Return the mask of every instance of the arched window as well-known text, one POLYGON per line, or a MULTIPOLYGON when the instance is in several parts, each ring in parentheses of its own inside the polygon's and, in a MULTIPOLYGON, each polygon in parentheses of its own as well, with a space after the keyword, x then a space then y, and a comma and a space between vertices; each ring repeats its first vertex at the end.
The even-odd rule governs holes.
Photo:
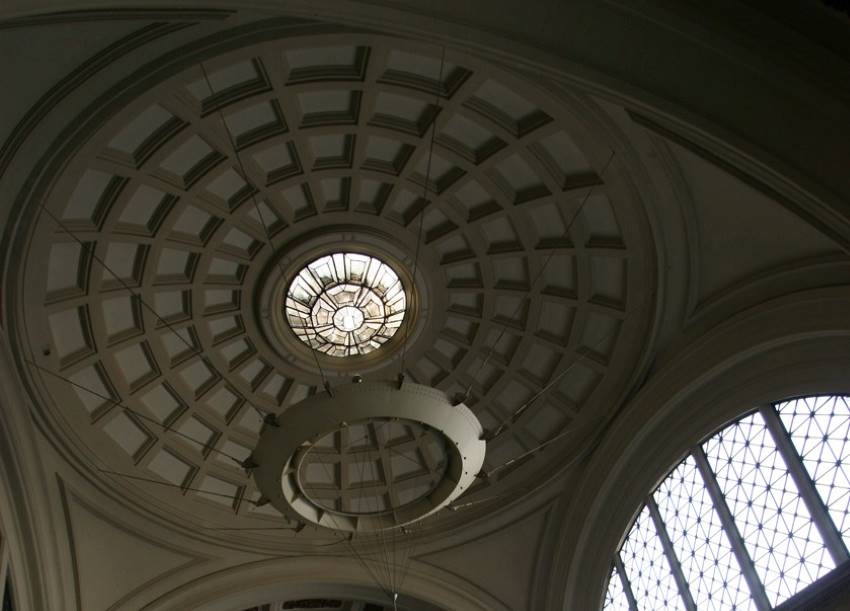
POLYGON ((693 448, 649 496, 615 556, 602 609, 606 610, 768 610, 776 607, 850 559, 850 396, 815 396, 764 406, 731 424, 693 448))

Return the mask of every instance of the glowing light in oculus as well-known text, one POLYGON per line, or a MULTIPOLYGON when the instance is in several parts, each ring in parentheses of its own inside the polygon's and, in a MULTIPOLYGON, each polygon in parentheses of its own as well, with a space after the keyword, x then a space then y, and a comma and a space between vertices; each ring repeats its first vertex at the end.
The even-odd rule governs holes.
POLYGON ((368 255, 355 253, 336 253, 316 259, 300 270, 288 287, 284 305, 284 314, 289 325, 298 338, 312 348, 330 356, 341 357, 366 354, 379 348, 395 334, 403 322, 407 304, 404 288, 396 273, 384 262, 368 255))

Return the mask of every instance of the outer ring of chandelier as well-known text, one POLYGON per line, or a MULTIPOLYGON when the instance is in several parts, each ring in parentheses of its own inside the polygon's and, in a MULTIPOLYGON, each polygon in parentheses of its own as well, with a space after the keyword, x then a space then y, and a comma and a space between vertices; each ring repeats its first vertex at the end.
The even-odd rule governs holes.
POLYGON ((264 426, 250 460, 257 464, 252 473, 262 497, 290 520, 340 531, 372 532, 398 527, 415 522, 443 509, 470 487, 483 466, 486 450, 482 427, 475 415, 465 404, 456 404, 442 391, 418 384, 404 383, 401 388, 394 382, 363 382, 333 387, 333 396, 325 392, 318 393, 290 407, 277 418, 275 424, 264 426), (447 461, 441 478, 427 494, 388 512, 356 515, 330 510, 323 504, 317 504, 304 492, 300 466, 307 452, 330 433, 351 425, 372 421, 380 423, 395 420, 414 422, 443 438, 447 461))
POLYGON ((312 349, 332 357, 347 357, 364 355, 379 349, 397 333, 405 319, 408 306, 407 290, 395 269, 380 257, 349 250, 338 250, 313 259, 299 269, 287 286, 283 302, 283 314, 290 329, 297 338, 312 349))

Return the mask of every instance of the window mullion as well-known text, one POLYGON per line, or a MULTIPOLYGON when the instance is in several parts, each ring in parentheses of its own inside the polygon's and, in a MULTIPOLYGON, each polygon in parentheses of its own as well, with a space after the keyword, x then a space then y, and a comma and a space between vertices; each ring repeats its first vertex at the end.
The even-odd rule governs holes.
POLYGON ((827 509, 788 434, 781 420, 773 406, 762 406, 759 411, 764 420, 778 451, 783 458, 805 504, 835 564, 839 565, 850 559, 847 548, 844 543, 841 534, 830 517, 827 509))
POLYGON ((692 454, 698 467, 728 539, 749 587, 751 595, 759 611, 769 611, 771 607, 762 583, 756 571, 753 563, 746 549, 741 535, 736 525, 704 452, 702 447, 698 446, 693 449, 692 454))
POLYGON ((647 501, 647 505, 656 528, 657 533, 661 542, 671 570, 679 588, 685 607, 689 611, 696 611, 696 607, 689 587, 682 571, 681 566, 676 556, 671 543, 664 523, 662 519, 655 500, 650 496, 647 501))
POLYGON ((629 604, 630 611, 639 611, 636 600, 632 591, 630 583, 626 575, 625 569, 622 563, 619 552, 615 554, 614 562, 617 574, 620 580, 629 604))

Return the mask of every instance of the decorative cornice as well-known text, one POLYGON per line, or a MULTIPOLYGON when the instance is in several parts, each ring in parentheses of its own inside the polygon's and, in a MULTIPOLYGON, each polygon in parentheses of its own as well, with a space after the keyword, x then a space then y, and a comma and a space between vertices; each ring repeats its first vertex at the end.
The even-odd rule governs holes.
POLYGON ((748 171, 742 169, 753 164, 744 164, 742 159, 730 160, 728 154, 718 150, 708 142, 698 143, 696 139, 656 120, 633 110, 627 109, 628 114, 634 122, 682 146, 784 206, 788 210, 811 225, 834 241, 846 252, 850 254, 850 223, 839 216, 825 204, 814 198, 786 180, 773 180, 768 176, 757 176, 755 171, 748 171))
POLYGON ((27 112, 11 132, 0 149, 0 176, 5 173, 14 156, 42 119, 69 95, 96 74, 125 55, 161 37, 182 30, 195 24, 191 23, 171 23, 161 22, 147 25, 109 45, 86 60, 47 91, 27 112))
POLYGON ((190 22, 224 20, 237 12, 235 10, 217 9, 168 9, 164 8, 148 9, 144 8, 126 9, 97 9, 54 12, 0 21, 0 30, 33 27, 60 24, 87 22, 116 21, 153 21, 190 22))

